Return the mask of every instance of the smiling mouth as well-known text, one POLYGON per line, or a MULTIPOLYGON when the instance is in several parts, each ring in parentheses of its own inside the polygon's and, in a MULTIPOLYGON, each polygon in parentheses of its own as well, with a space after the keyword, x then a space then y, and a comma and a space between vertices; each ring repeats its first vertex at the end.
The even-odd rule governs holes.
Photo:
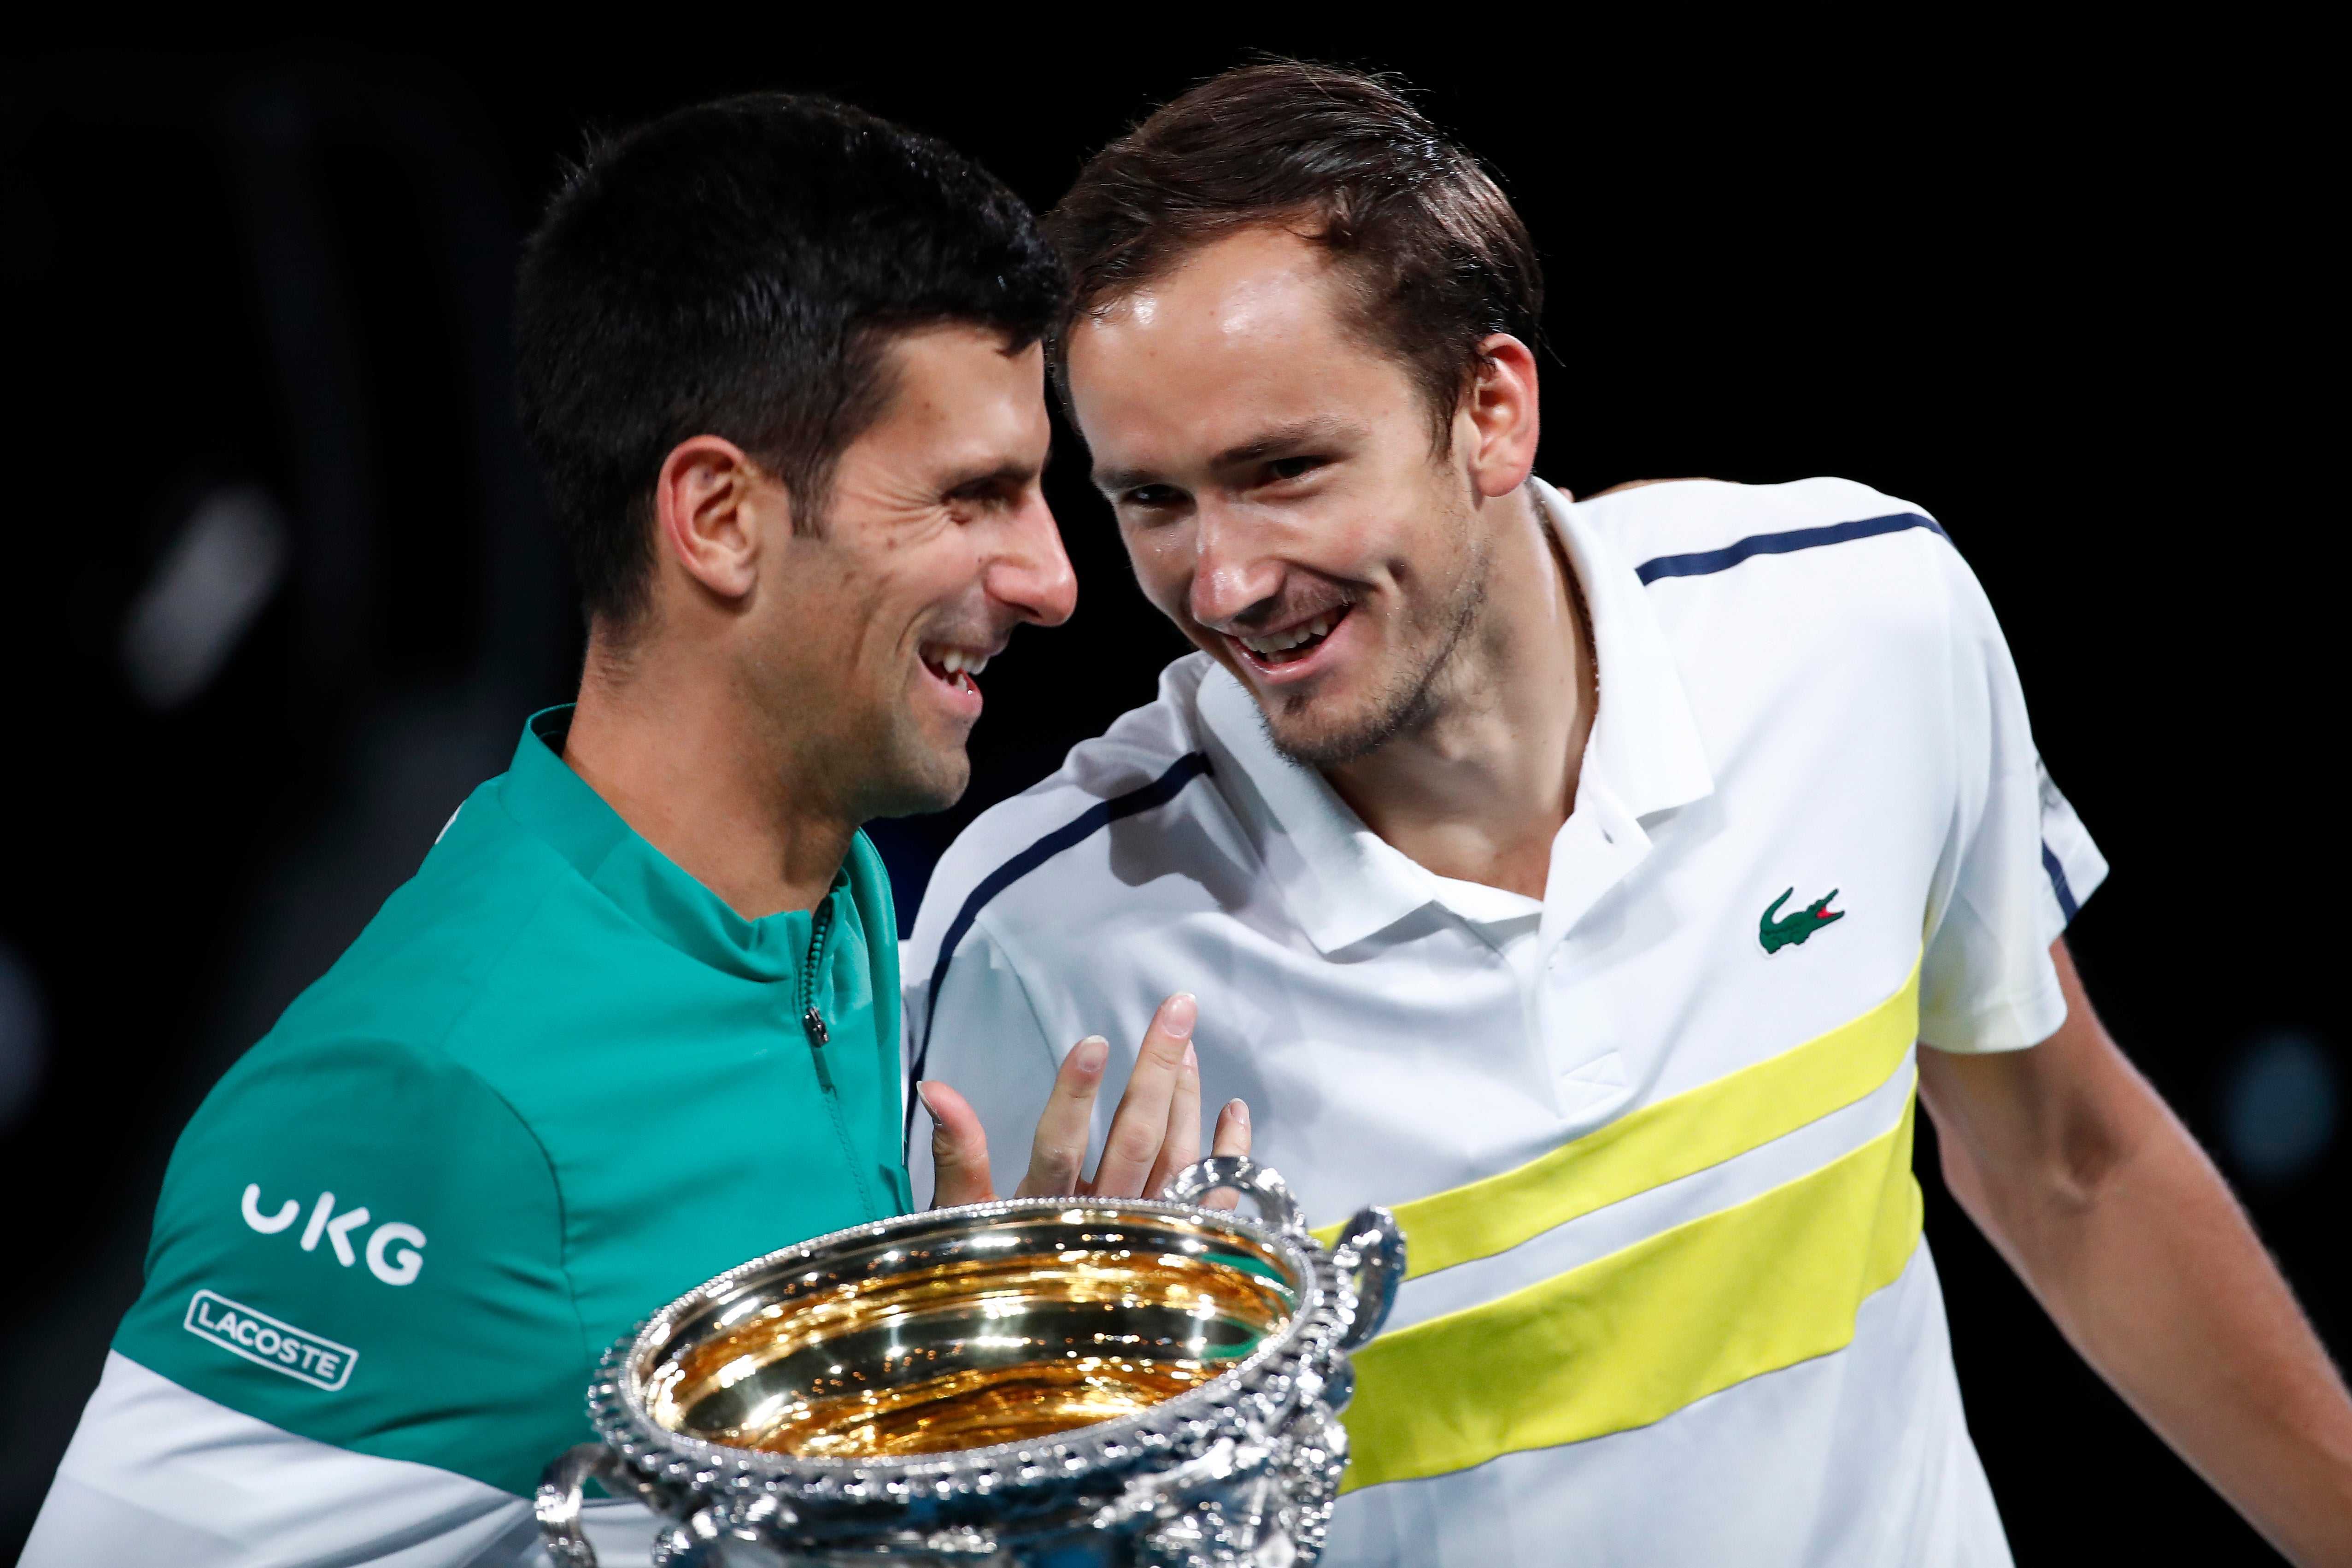
POLYGON ((921 649, 919 657, 929 673, 946 685, 976 693, 979 689, 975 677, 984 669, 992 655, 973 649, 931 645, 921 649))
POLYGON ((1279 631, 1252 636, 1226 634, 1255 663, 1266 668, 1276 668, 1307 658, 1349 614, 1353 605, 1343 604, 1279 631))

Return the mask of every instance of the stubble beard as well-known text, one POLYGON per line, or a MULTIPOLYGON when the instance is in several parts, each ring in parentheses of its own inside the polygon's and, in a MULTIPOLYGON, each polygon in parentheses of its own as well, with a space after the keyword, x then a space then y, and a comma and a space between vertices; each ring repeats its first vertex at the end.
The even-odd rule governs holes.
POLYGON ((899 691, 888 701, 873 702, 801 671, 789 671, 766 682, 761 696, 779 749, 802 789, 814 791, 853 823, 940 811, 954 805, 968 785, 971 767, 962 742, 942 743, 909 711, 910 692, 899 691))
POLYGON ((965 743, 940 745, 902 705, 869 732, 860 767, 858 810, 861 820, 929 813, 948 809, 961 798, 970 782, 971 763, 965 743))
POLYGON ((1359 761, 1402 736, 1430 726, 1446 704, 1448 678, 1480 621, 1489 573, 1489 557, 1483 540, 1475 538, 1454 590, 1418 620, 1423 635, 1413 639, 1421 650, 1416 658, 1409 653, 1383 672, 1372 695, 1345 713, 1320 713, 1314 697, 1277 698, 1275 704, 1259 703, 1260 719, 1271 744, 1289 761, 1324 771, 1359 761))

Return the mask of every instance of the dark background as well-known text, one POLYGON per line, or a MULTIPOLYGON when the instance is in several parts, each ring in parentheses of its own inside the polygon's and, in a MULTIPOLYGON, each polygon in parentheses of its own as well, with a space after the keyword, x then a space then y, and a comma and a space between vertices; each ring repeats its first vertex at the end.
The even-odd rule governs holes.
MULTIPOLYGON (((1531 224, 1551 274, 1544 473, 1579 493, 1642 476, 1854 477, 1934 511, 1975 566, 2005 619, 2047 759, 2116 868, 2074 931, 2080 963, 2115 1032, 2225 1166, 2332 1347, 2352 1339, 2339 1237, 2347 1165, 2333 1127, 2347 1017, 2337 975, 2346 856, 2334 808, 2341 518, 2320 470, 2334 298, 2323 294, 2305 40, 2244 31, 2124 35, 1822 6, 1758 23, 1685 14, 1638 26, 1481 12, 1286 22, 1255 10, 1015 10, 940 26, 897 10, 814 33, 793 14, 475 12, 447 22, 256 20, 234 28, 0 37, 0 321, 5 431, 0 887, 0 1191, 10 1195, 0 1331, 0 1552, 20 1542, 138 1278, 148 1218, 173 1135, 210 1084, 349 941, 474 783, 500 768, 526 712, 570 695, 581 628, 508 408, 507 302, 516 239, 590 122, 617 127, 703 96, 757 88, 822 89, 958 142, 1043 207, 1094 146, 1191 81, 1262 47, 1406 72, 1433 115, 1495 165, 1531 224), (202 623, 175 684, 152 673, 152 621, 165 600, 202 623)), ((2259 1542, 2085 1370, 1945 1196, 1925 1139, 1919 1163, 1972 1425, 2022 1563, 2266 1560, 2259 1542)), ((971 794, 955 813, 878 828, 910 913, 929 858, 958 826, 1149 695, 1177 636, 1143 605, 1068 436, 1050 488, 1085 594, 1066 629, 1024 633, 992 668, 971 794)))

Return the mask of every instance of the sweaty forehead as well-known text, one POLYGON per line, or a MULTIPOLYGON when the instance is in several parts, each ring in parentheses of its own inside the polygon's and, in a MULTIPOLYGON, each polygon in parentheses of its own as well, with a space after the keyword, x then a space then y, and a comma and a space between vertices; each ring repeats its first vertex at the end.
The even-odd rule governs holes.
POLYGON ((1327 252, 1285 230, 1252 226, 1187 253, 1171 268, 1085 314, 1073 342, 1118 340, 1122 346, 1164 353, 1187 349, 1243 353, 1276 342, 1337 335, 1342 331, 1339 287, 1327 252))
POLYGON ((1215 241, 1137 289, 1081 317, 1068 342, 1068 372, 1075 410, 1097 458, 1113 466, 1191 459, 1248 437, 1254 426, 1342 414, 1378 417, 1376 406, 1411 395, 1405 375, 1349 328, 1342 283, 1325 252, 1283 230, 1251 229, 1215 241))

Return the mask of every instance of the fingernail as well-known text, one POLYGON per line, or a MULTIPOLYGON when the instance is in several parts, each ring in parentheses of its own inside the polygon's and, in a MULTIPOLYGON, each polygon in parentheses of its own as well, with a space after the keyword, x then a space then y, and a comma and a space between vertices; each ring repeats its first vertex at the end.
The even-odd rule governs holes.
POLYGON ((937 1106, 931 1096, 932 1080, 921 1080, 916 1085, 918 1095, 926 1109, 937 1121, 938 1115, 937 1106))
POLYGON ((1197 1017, 1198 1002, 1192 994, 1180 992, 1171 996, 1163 1003, 1160 1016, 1160 1027, 1172 1037, 1181 1039, 1190 1038, 1197 1017))
POLYGON ((1091 1036, 1083 1039, 1073 1047, 1072 1053, 1081 1071, 1092 1073, 1101 1070, 1107 1059, 1108 1047, 1107 1039, 1100 1036, 1091 1036))
POLYGON ((1228 1101, 1223 1111, 1231 1115, 1235 1121, 1246 1128, 1250 1120, 1248 1107, 1243 1100, 1237 1098, 1228 1101))
POLYGON ((1183 1060, 1183 1067, 1188 1069, 1196 1070, 1198 1066, 1195 1048, 1188 1043, 1183 1060))

